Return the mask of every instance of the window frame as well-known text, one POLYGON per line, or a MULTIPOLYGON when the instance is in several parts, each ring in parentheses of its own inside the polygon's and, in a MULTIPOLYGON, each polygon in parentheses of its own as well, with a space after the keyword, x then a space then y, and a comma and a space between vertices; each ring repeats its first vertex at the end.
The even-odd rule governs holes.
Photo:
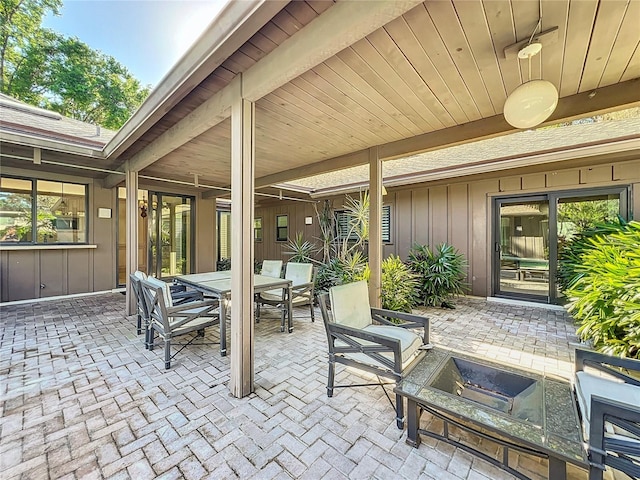
POLYGON ((254 220, 254 241, 257 242, 263 242, 263 230, 262 217, 255 217, 254 220), (259 223, 259 226, 256 225, 259 223), (259 231, 259 236, 258 234, 259 231))
MULTIPOLYGON (((392 230, 391 226, 392 220, 391 214, 392 206, 391 204, 386 204, 382 206, 382 210, 381 229, 382 227, 381 238, 383 244, 392 244, 392 230), (387 223, 388 227, 386 233, 384 228, 385 220, 385 215, 387 218, 387 223)), ((335 210, 335 233, 337 241, 344 241, 344 237, 342 233, 341 217, 346 219, 347 225, 349 224, 349 220, 350 215, 347 210, 335 210)), ((355 236, 348 241, 356 241, 357 239, 355 236)))
POLYGON ((288 234, 289 224, 288 219, 289 215, 287 214, 278 214, 275 216, 276 238, 275 242, 284 242, 288 241, 288 234), (283 218, 282 217, 286 218, 286 221, 287 225, 285 226, 279 226, 278 222, 279 218, 283 218), (285 229, 286 233, 286 234, 283 238, 280 234, 281 229, 285 229))
POLYGON ((30 193, 31 197, 31 241, 4 241, 0 240, 0 244, 5 246, 10 245, 17 246, 66 245, 89 245, 90 220, 89 209, 89 185, 85 183, 53 179, 15 175, 0 175, 0 179, 10 179, 28 181, 31 185, 30 193), (61 184, 61 185, 68 184, 79 186, 84 188, 84 213, 85 225, 83 239, 76 242, 65 241, 41 242, 38 241, 38 226, 37 222, 38 206, 38 182, 47 182, 61 184))

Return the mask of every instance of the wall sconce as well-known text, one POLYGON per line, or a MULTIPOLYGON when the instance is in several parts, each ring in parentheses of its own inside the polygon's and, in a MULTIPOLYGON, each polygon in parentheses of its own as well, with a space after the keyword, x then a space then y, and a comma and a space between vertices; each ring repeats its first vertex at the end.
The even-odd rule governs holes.
POLYGON ((147 201, 145 200, 143 200, 139 202, 140 211, 140 215, 142 218, 146 218, 147 216, 147 201))
POLYGON ((145 192, 142 192, 142 198, 143 199, 139 200, 140 215, 143 219, 147 217, 148 203, 145 192))

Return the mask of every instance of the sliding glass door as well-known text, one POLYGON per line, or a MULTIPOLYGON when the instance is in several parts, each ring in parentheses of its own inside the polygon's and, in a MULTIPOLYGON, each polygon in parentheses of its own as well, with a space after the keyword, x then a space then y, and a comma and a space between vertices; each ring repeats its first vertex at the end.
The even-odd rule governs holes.
POLYGON ((150 268, 148 272, 160 278, 191 273, 193 268, 194 236, 193 228, 194 220, 193 197, 173 195, 155 192, 149 192, 149 199, 150 204, 149 213, 149 242, 148 255, 150 268))
POLYGON ((557 192, 540 195, 495 198, 494 205, 493 289, 495 296, 525 299, 551 303, 560 303, 562 299, 556 283, 556 277, 559 247, 577 233, 591 227, 600 222, 615 220, 618 215, 627 219, 628 189, 623 187, 580 191, 557 192))

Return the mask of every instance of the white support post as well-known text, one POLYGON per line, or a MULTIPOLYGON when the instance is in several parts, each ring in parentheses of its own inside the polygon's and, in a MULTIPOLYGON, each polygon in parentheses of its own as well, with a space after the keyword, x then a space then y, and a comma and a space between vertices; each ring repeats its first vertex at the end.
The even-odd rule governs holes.
POLYGON ((241 398, 253 392, 254 368, 254 336, 253 279, 254 246, 253 239, 254 194, 255 110, 254 103, 243 99, 240 94, 232 104, 231 121, 231 177, 232 199, 231 211, 232 233, 231 247, 232 255, 231 269, 232 273, 231 294, 232 301, 231 316, 231 367, 230 390, 235 397, 241 398))
POLYGON ((381 273, 382 251, 382 206, 383 198, 382 191, 383 187, 382 182, 382 162, 379 157, 378 147, 371 147, 369 151, 370 201, 369 228, 369 244, 368 248, 370 269, 369 294, 371 307, 380 308, 381 304, 381 273))
POLYGON ((129 276, 138 269, 138 173, 139 172, 127 170, 126 173, 126 295, 127 315, 131 315, 135 313, 137 309, 136 303, 131 286, 129 276))

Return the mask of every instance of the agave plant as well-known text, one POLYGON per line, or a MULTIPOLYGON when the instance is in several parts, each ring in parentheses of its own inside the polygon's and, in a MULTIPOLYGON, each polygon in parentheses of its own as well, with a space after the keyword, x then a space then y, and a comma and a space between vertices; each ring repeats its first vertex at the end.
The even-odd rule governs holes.
POLYGON ((303 263, 313 263, 316 261, 313 257, 314 252, 317 250, 315 245, 309 242, 304 240, 302 232, 297 232, 293 240, 289 238, 287 245, 288 251, 283 252, 287 255, 291 255, 289 261, 303 263))
POLYGON ((446 243, 441 243, 433 251, 426 245, 414 245, 409 253, 408 264, 412 271, 418 275, 420 282, 419 296, 423 304, 429 306, 441 306, 449 308, 454 308, 449 300, 453 297, 466 293, 466 285, 464 281, 466 275, 466 261, 456 248, 446 243))

